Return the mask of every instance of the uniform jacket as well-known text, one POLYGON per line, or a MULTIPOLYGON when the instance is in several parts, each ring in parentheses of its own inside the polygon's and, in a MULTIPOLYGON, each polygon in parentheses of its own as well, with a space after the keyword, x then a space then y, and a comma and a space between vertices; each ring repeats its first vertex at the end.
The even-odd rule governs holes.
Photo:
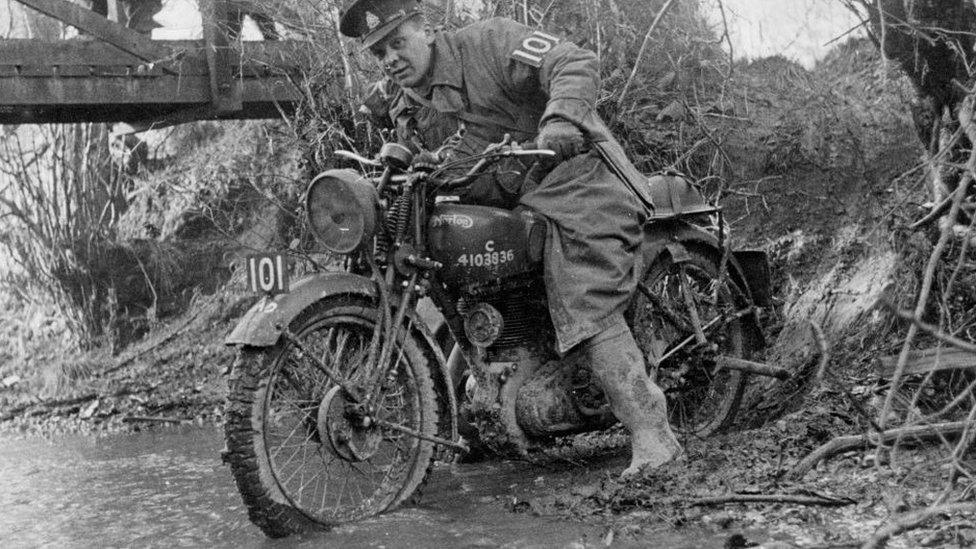
POLYGON ((429 148, 436 147, 454 131, 458 115, 470 114, 471 118, 465 121, 466 128, 474 134, 468 138, 466 153, 480 152, 488 142, 497 141, 507 132, 517 141, 531 140, 551 117, 561 117, 577 125, 611 169, 639 199, 647 210, 654 208, 644 177, 633 165, 596 112, 595 106, 600 84, 598 59, 594 53, 563 40, 505 18, 493 18, 470 25, 456 32, 439 32, 435 39, 431 96, 424 102, 401 91, 391 111, 391 117, 397 126, 401 140, 408 141, 414 129, 414 118, 420 117, 420 131, 428 133, 425 145, 429 148))
POLYGON ((612 324, 630 301, 641 269, 638 251, 643 235, 642 227, 651 205, 644 177, 635 169, 594 109, 600 82, 596 55, 571 43, 505 18, 490 18, 454 32, 439 32, 434 40, 430 96, 424 98, 409 90, 400 93, 390 111, 401 141, 419 140, 428 149, 436 148, 464 122, 465 134, 454 154, 465 155, 481 152, 487 144, 500 141, 506 132, 518 141, 533 140, 542 126, 556 116, 578 125, 595 149, 558 165, 537 187, 523 187, 523 177, 506 169, 484 189, 472 188, 464 201, 492 205, 529 207, 543 214, 551 222, 545 257, 545 282, 559 353, 563 353, 612 324))

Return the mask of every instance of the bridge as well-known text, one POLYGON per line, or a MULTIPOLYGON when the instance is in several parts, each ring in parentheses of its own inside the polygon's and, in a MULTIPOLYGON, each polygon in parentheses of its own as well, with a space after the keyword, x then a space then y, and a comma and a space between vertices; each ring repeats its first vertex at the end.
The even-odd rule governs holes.
POLYGON ((24 5, 78 29, 81 36, 66 40, 0 39, 0 124, 95 122, 125 122, 138 129, 204 119, 272 118, 293 109, 300 95, 289 77, 296 74, 295 53, 302 45, 301 41, 271 40, 260 42, 231 41, 218 21, 226 21, 224 0, 202 0, 203 40, 159 41, 67 0, 15 0, 24 5))

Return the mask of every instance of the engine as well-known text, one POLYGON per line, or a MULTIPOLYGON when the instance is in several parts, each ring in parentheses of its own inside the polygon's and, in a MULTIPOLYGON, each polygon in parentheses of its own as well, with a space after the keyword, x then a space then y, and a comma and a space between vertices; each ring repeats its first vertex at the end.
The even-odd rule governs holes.
POLYGON ((465 320, 465 332, 472 343, 487 350, 489 360, 499 359, 506 349, 521 346, 536 347, 535 343, 552 332, 543 281, 540 275, 528 279, 508 280, 462 295, 458 302, 458 311, 465 320))

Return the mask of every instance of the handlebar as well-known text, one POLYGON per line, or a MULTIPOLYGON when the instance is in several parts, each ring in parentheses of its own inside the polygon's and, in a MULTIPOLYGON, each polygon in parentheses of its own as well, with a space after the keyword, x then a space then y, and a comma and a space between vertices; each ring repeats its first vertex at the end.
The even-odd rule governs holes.
MULTIPOLYGON (((479 158, 464 176, 441 182, 437 187, 442 190, 449 190, 467 184, 482 171, 487 163, 508 157, 555 157, 557 153, 551 149, 540 149, 534 141, 528 141, 520 144, 508 141, 507 135, 506 140, 496 144, 491 144, 481 153, 471 158, 479 158)), ((363 165, 380 168, 384 167, 383 163, 376 159, 367 158, 355 152, 344 150, 335 150, 334 155, 355 161, 363 165)), ((470 159, 466 158, 442 164, 433 174, 464 164, 470 159)), ((406 180, 411 176, 407 174, 390 174, 387 168, 386 178, 393 182, 406 180)))
POLYGON ((504 142, 500 144, 488 146, 480 159, 464 176, 443 182, 438 188, 444 190, 450 190, 467 184, 480 172, 489 161, 505 157, 525 157, 529 156, 554 157, 557 153, 549 149, 539 149, 534 141, 528 141, 522 144, 509 144, 504 142))

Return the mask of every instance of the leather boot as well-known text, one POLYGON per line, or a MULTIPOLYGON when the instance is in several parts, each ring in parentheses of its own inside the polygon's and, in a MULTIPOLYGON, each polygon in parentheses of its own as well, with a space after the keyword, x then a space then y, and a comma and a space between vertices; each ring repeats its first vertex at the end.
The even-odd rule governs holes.
POLYGON ((584 342, 584 352, 594 375, 602 387, 614 414, 631 433, 632 461, 620 477, 634 476, 645 468, 655 468, 675 458, 682 450, 667 421, 666 399, 663 392, 647 375, 644 360, 629 328, 621 316, 608 328, 584 342))

